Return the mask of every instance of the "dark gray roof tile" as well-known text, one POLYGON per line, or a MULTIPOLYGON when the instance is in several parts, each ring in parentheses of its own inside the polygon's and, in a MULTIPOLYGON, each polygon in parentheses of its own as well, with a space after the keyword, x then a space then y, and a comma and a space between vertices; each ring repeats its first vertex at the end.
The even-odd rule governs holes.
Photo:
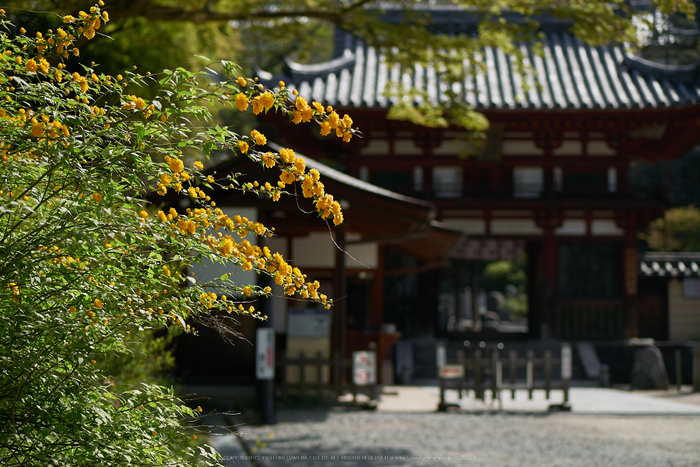
MULTIPOLYGON (((696 105, 700 102, 700 90, 697 84, 689 84, 686 69, 683 79, 675 79, 673 72, 665 69, 662 74, 645 72, 650 67, 647 63, 637 66, 637 61, 629 60, 620 45, 592 47, 559 28, 544 33, 543 56, 535 55, 527 43, 518 43, 526 67, 532 67, 537 73, 537 86, 532 76, 521 76, 515 70, 515 60, 498 49, 486 47, 481 53, 487 72, 469 76, 461 83, 453 85, 452 90, 475 108, 482 110, 517 108, 537 110, 595 108, 602 109, 651 108, 696 105)), ((397 101, 395 97, 387 98, 384 94, 388 81, 398 82, 405 88, 414 87, 425 92, 431 102, 438 103, 448 99, 447 88, 432 65, 416 66, 413 73, 402 73, 397 65, 390 68, 381 52, 356 40, 345 40, 346 50, 337 58, 326 63, 311 65, 303 65, 287 62, 290 75, 287 79, 290 88, 296 87, 304 97, 336 106, 363 108, 386 108, 397 101)), ((471 65, 465 57, 465 70, 471 65)))

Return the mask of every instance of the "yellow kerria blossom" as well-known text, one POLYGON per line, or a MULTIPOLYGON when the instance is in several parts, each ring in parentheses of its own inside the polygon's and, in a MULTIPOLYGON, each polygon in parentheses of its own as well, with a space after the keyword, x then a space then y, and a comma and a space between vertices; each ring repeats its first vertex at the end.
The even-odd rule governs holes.
POLYGON ((35 123, 31 128, 31 132, 32 136, 37 137, 37 138, 42 136, 44 132, 44 128, 43 124, 39 123, 35 123))
POLYGON ((294 174, 290 172, 285 171, 281 173, 280 178, 281 181, 286 184, 290 184, 294 182, 295 178, 294 174))
POLYGON ((260 101, 260 96, 257 96, 251 100, 252 110, 253 114, 255 115, 259 115, 265 109, 260 101))
POLYGON ((202 162, 200 161, 195 161, 193 165, 194 165, 194 167, 200 170, 202 170, 204 167, 202 162))
POLYGON ((144 219, 148 217, 149 213, 144 210, 142 210, 139 212, 139 216, 144 219))
POLYGON ((272 108, 274 104, 274 96, 271 92, 267 91, 266 91, 259 96, 259 101, 262 106, 266 109, 268 110, 272 108))
POLYGON ((270 152, 267 152, 261 156, 265 167, 270 168, 274 167, 276 162, 274 155, 270 152))
POLYGON ((27 71, 31 72, 33 73, 37 71, 38 67, 38 66, 35 60, 33 59, 29 59, 28 61, 27 59, 26 67, 27 71))
POLYGON ((249 150, 249 145, 244 141, 239 141, 238 144, 238 148, 240 149, 241 153, 245 153, 244 154, 249 150))
POLYGON ((331 129, 334 129, 338 127, 340 122, 340 118, 338 114, 334 111, 330 113, 328 122, 330 126, 331 129))
POLYGON ((281 149, 280 152, 280 157, 287 163, 293 163, 296 158, 294 151, 291 149, 281 149))
POLYGON ((99 193, 96 192, 91 195, 92 199, 96 202, 99 203, 101 202, 103 198, 102 197, 99 193))
POLYGON ((184 165, 182 161, 180 159, 176 158, 171 158, 168 162, 170 168, 174 173, 178 173, 183 171, 184 169, 184 165))
POLYGON ((240 112, 244 111, 248 108, 249 102, 247 96, 243 93, 239 93, 236 97, 236 105, 240 112))
POLYGON ((103 308, 103 302, 99 299, 95 299, 94 302, 94 306, 99 309, 103 308))
POLYGON ((238 84, 243 87, 245 87, 247 84, 246 79, 242 77, 238 77, 236 80, 237 84, 238 84))
POLYGON ((251 136, 257 145, 264 145, 268 142, 266 138, 263 134, 256 130, 251 131, 251 136))
POLYGON ((323 123, 322 121, 320 133, 322 136, 326 136, 330 134, 331 130, 330 124, 328 121, 324 121, 323 123))

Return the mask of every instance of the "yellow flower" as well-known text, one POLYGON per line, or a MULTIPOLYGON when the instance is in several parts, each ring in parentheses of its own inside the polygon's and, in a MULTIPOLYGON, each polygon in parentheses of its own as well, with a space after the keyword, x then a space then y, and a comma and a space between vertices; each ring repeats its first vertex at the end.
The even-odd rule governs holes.
POLYGON ((266 109, 268 109, 268 110, 273 107, 274 103, 274 96, 271 92, 267 91, 262 94, 259 97, 260 104, 266 109))
POLYGON ((266 138, 263 134, 256 130, 251 131, 251 136, 254 140, 256 145, 264 145, 268 142, 266 138))
POLYGON ((262 160, 265 166, 265 167, 270 168, 274 167, 275 163, 276 163, 274 155, 270 152, 266 153, 262 155, 262 160))
POLYGON ((238 144, 238 146, 241 152, 245 154, 249 149, 249 145, 244 141, 239 141, 238 144))
POLYGON ((286 184, 290 184, 294 182, 295 178, 294 174, 290 172, 285 171, 281 173, 280 178, 281 181, 286 184))
POLYGON ((139 212, 139 216, 144 219, 148 217, 149 214, 144 210, 142 210, 139 212))
POLYGON ((95 202, 99 203, 102 201, 102 197, 99 193, 95 192, 97 193, 93 193, 91 197, 95 202))
POLYGON ((251 102, 252 106, 252 110, 254 115, 259 115, 264 109, 260 99, 260 96, 256 96, 258 97, 253 98, 251 102))
POLYGON ((38 66, 35 60, 33 59, 29 59, 28 61, 27 59, 26 67, 27 71, 31 72, 33 73, 37 71, 38 67, 38 66))
POLYGON ((280 152, 280 157, 287 163, 292 163, 295 161, 296 157, 294 151, 291 149, 281 149, 280 152))
POLYGON ((44 128, 43 124, 39 123, 35 123, 32 127, 31 132, 32 136, 37 137, 37 138, 42 136, 44 132, 44 128))
POLYGON ((174 173, 178 173, 183 171, 184 169, 184 165, 182 161, 180 159, 176 158, 171 158, 168 162, 170 168, 174 173))
POLYGON ((245 87, 247 83, 245 79, 246 78, 240 77, 239 76, 236 80, 237 84, 238 84, 243 87, 245 87))
POLYGON ((94 302, 94 306, 99 309, 103 308, 103 302, 99 299, 95 299, 94 302))
POLYGON ((89 28, 88 28, 83 31, 83 35, 89 40, 91 40, 95 35, 95 29, 91 27, 89 28))
POLYGON ((338 127, 340 122, 340 118, 338 114, 334 111, 330 113, 328 122, 330 126, 331 129, 334 129, 338 127))
POLYGON ((204 169, 203 164, 201 161, 195 161, 193 165, 194 165, 194 167, 200 170, 204 169))
POLYGON ((236 105, 240 112, 245 111, 248 107, 248 100, 247 96, 243 93, 239 93, 236 97, 236 105))
POLYGON ((103 11, 102 14, 102 18, 105 24, 106 23, 110 21, 109 16, 107 11, 103 11))

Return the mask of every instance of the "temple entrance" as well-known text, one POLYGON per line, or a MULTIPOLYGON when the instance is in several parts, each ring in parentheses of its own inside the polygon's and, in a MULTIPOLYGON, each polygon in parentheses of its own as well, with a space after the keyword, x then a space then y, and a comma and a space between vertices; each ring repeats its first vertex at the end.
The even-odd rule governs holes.
POLYGON ((451 261, 451 267, 440 270, 438 290, 438 333, 448 336, 470 334, 491 335, 523 335, 529 332, 529 304, 527 288, 527 256, 523 254, 520 258, 494 261, 456 260, 451 261))

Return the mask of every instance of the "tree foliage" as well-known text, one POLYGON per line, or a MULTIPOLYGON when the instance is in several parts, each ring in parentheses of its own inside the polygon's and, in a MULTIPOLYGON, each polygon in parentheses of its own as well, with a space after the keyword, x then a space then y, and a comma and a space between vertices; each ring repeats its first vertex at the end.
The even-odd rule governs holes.
POLYGON ((210 105, 230 107, 240 112, 280 112, 296 123, 317 123, 324 134, 333 133, 347 141, 354 135, 351 118, 287 92, 284 86, 268 90, 239 74, 235 64, 224 61, 196 72, 178 68, 144 76, 132 70, 111 76, 90 65, 70 74, 65 61, 80 54, 78 42, 92 39, 109 18, 101 3, 64 19, 58 28, 32 34, 0 17, 0 465, 210 465, 218 462, 214 450, 193 444, 191 428, 200 414, 185 405, 168 389, 151 383, 133 385, 117 359, 131 354, 142 337, 163 326, 196 333, 186 320, 209 317, 212 312, 262 317, 249 303, 254 296, 274 294, 272 288, 232 282, 229 273, 208 284, 185 280, 188 266, 203 259, 270 276, 285 295, 332 304, 298 268, 291 267, 282 256, 256 245, 255 237, 273 235, 264 225, 222 212, 210 195, 215 188, 279 199, 289 184, 300 183, 304 197, 312 198, 320 217, 342 223, 340 205, 324 191, 317 170, 306 171, 304 161, 287 148, 275 153, 265 150, 266 137, 254 130, 248 136, 211 123, 210 105), (186 160, 188 151, 208 156, 213 150, 226 150, 234 157, 247 157, 267 168, 281 171, 278 185, 239 182, 234 174, 224 178, 204 174, 202 162, 186 160), (168 192, 188 197, 193 208, 183 211, 158 205, 168 192), (148 100, 127 90, 150 86, 157 90, 148 100))
POLYGON ((655 220, 651 223, 647 233, 642 235, 642 238, 647 241, 649 248, 655 251, 674 252, 700 252, 700 209, 692 206, 673 208, 669 209, 665 212, 664 216, 655 220))
MULTIPOLYGON (((284 56, 323 59, 319 45, 331 45, 330 34, 334 27, 349 31, 367 44, 381 49, 390 61, 409 71, 417 64, 433 66, 443 84, 450 102, 438 103, 425 99, 422 108, 416 109, 413 104, 420 93, 419 89, 402 89, 395 82, 387 85, 400 97, 389 116, 427 126, 456 125, 474 130, 485 130, 488 125, 487 120, 468 105, 460 94, 451 91, 452 85, 462 83, 473 75, 483 72, 482 51, 485 46, 497 47, 513 57, 518 72, 535 73, 526 66, 524 51, 518 45, 518 41, 538 39, 538 19, 545 15, 571 20, 571 31, 585 41, 594 44, 606 44, 612 41, 636 43, 638 24, 650 23, 638 18, 647 11, 632 9, 627 0, 592 0, 563 2, 559 0, 458 0, 438 2, 415 0, 388 0, 380 2, 365 0, 181 0, 115 0, 110 3, 114 32, 132 34, 135 39, 143 35, 140 28, 153 28, 152 24, 174 23, 192 25, 219 24, 222 29, 233 28, 240 33, 241 44, 249 49, 241 58, 254 56, 256 65, 272 69, 284 56), (450 34, 436 28, 426 9, 436 4, 460 6, 472 14, 474 34, 450 34)), ((86 7, 88 0, 12 0, 8 5, 22 9, 67 12, 86 7)), ((652 3, 664 14, 678 12, 692 17, 696 8, 693 0, 658 0, 652 3)), ((138 40, 131 39, 135 48, 139 48, 138 40)))

